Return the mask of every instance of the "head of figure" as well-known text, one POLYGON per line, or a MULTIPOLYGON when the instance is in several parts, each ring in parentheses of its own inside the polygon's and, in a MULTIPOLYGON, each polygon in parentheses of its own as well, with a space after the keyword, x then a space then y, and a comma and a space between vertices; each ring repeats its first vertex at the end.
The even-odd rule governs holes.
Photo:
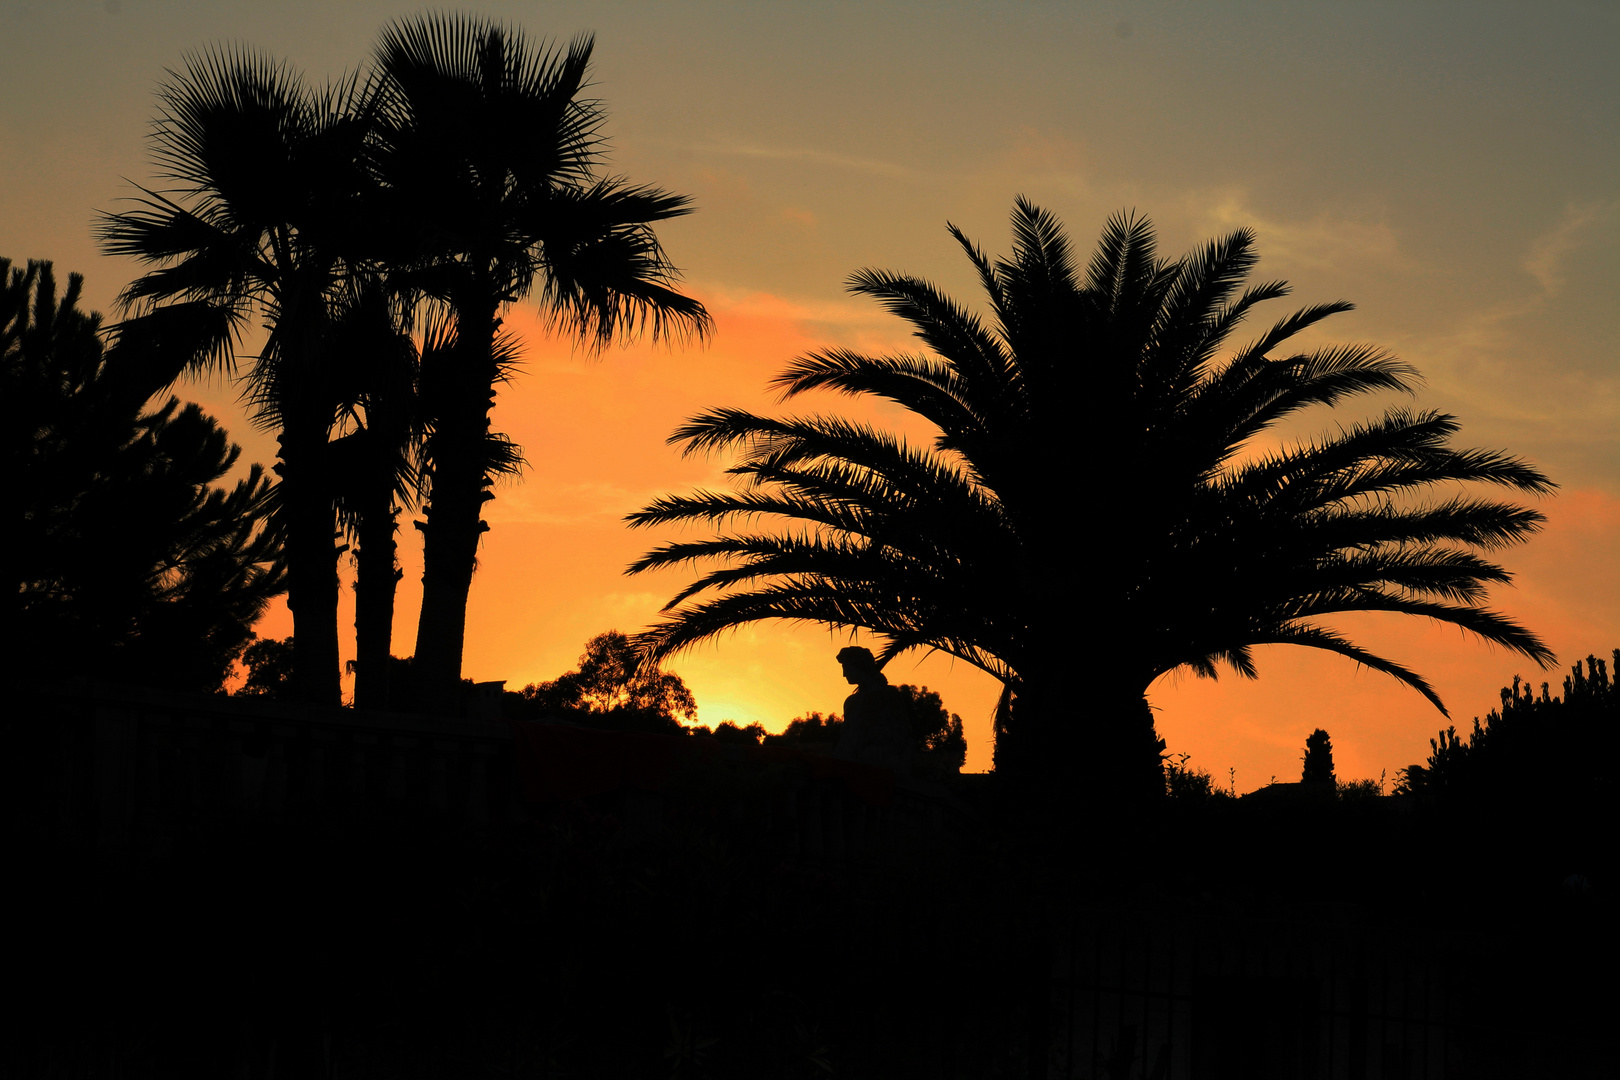
POLYGON ((849 683, 862 686, 874 683, 886 683, 886 679, 881 672, 871 651, 863 647, 852 646, 845 648, 838 653, 836 658, 842 667, 844 676, 849 683))

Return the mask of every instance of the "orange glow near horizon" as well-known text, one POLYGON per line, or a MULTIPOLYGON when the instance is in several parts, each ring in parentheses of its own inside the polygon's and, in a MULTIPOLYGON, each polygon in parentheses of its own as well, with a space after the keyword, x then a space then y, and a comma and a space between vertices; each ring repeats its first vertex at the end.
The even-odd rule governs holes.
MULTIPOLYGON (((521 480, 496 489, 470 603, 464 674, 477 681, 503 679, 512 690, 573 668, 587 638, 611 628, 632 632, 652 623, 661 605, 687 580, 684 571, 626 578, 622 568, 673 532, 629 530, 622 517, 660 495, 725 484, 723 459, 684 458, 664 440, 673 427, 701 409, 726 404, 765 412, 818 411, 851 415, 925 441, 929 425, 892 406, 821 394, 780 405, 765 386, 790 358, 818 346, 843 343, 816 338, 813 327, 830 316, 769 295, 732 296, 698 292, 715 318, 716 334, 705 347, 669 347, 644 342, 590 358, 547 336, 533 312, 513 309, 506 324, 527 343, 522 369, 499 396, 494 424, 522 445, 529 464, 521 480)), ((1516 586, 1494 591, 1493 604, 1536 630, 1557 651, 1563 668, 1548 672, 1446 626, 1392 616, 1348 616, 1337 623, 1359 642, 1410 665, 1433 683, 1452 712, 1450 722, 1414 691, 1338 656, 1292 646, 1257 649, 1260 678, 1250 682, 1227 670, 1213 682, 1180 670, 1161 678, 1148 694, 1169 749, 1227 782, 1232 769, 1240 792, 1295 774, 1306 736, 1316 726, 1330 730, 1340 778, 1387 777, 1427 756, 1427 740, 1449 722, 1464 730, 1496 704, 1496 689, 1518 674, 1558 687, 1569 662, 1620 643, 1608 598, 1620 595, 1620 567, 1592 555, 1620 532, 1620 501, 1594 490, 1574 490, 1542 502, 1549 524, 1529 544, 1505 553, 1516 586)), ((668 665, 694 690, 704 724, 759 722, 773 732, 807 711, 838 712, 848 689, 832 656, 853 638, 818 627, 762 622, 676 656, 668 665)), ((1000 684, 982 672, 944 655, 906 654, 889 666, 891 681, 927 684, 963 717, 970 740, 968 770, 991 767, 991 718, 1000 684)), ((420 594, 420 534, 406 526, 400 533, 404 576, 398 592, 394 652, 411 654, 420 594)), ((833 313, 859 347, 875 351, 910 347, 900 322, 858 305, 833 313)), ((291 631, 290 617, 279 604, 260 626, 261 635, 279 637, 291 631)), ((1076 644, 1076 683, 1109 677, 1086 667, 1085 646, 1076 644)), ((352 620, 352 594, 345 588, 343 620, 352 620)))

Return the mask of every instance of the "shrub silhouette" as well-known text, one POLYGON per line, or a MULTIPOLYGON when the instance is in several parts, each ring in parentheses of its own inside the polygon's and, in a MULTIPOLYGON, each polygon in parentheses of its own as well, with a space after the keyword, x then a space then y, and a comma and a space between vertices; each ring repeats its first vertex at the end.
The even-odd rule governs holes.
POLYGON ((1188 767, 1189 754, 1170 755, 1165 764, 1166 792, 1171 799, 1187 803, 1201 804, 1233 797, 1228 791, 1217 786, 1215 779, 1208 770, 1188 767))
MULTIPOLYGON (((1540 693, 1518 676, 1500 691, 1501 704, 1482 721, 1476 715, 1470 734, 1461 737, 1453 724, 1430 740, 1431 752, 1426 762, 1402 769, 1397 791, 1436 801, 1549 798, 1561 801, 1574 791, 1592 792, 1607 782, 1608 767, 1593 748, 1605 745, 1620 722, 1620 690, 1607 662, 1591 654, 1583 665, 1577 662, 1563 681, 1563 696, 1552 696, 1549 683, 1540 683, 1540 693)), ((1616 669, 1620 669, 1619 648, 1610 655, 1616 669)))
POLYGON ((758 722, 752 722, 745 726, 741 726, 730 720, 721 722, 712 732, 712 736, 723 743, 756 746, 761 745, 767 736, 764 726, 758 722))

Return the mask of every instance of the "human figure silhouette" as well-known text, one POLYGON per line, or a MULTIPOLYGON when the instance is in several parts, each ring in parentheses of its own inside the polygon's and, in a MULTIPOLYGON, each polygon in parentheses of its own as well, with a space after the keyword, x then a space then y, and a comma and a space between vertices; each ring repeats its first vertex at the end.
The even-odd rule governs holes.
POLYGON ((857 688, 845 701, 843 731, 834 752, 835 756, 892 769, 903 775, 909 774, 913 752, 908 711, 905 699, 888 681, 879 668, 872 653, 867 648, 852 646, 840 651, 837 656, 845 678, 857 688))

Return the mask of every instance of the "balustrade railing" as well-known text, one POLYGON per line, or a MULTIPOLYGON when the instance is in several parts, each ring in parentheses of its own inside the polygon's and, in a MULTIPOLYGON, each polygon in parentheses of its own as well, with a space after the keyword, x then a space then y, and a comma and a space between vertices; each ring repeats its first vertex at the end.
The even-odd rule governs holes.
MULTIPOLYGON (((41 700, 27 782, 38 839, 72 849, 94 849, 115 858, 162 849, 187 830, 319 820, 326 817, 432 825, 477 833, 542 821, 555 811, 519 773, 530 763, 514 751, 514 727, 505 721, 298 708, 278 702, 179 695, 128 687, 88 684, 63 690, 41 700)), ((779 838, 784 856, 821 868, 839 868, 886 844, 964 824, 963 808, 941 790, 902 781, 880 805, 847 785, 800 770, 783 781, 773 813, 789 825, 779 838)), ((666 794, 612 782, 591 794, 616 805, 628 831, 641 836, 663 823, 666 794)), ((708 756, 742 768, 755 767, 740 747, 720 747, 708 756)), ((584 750, 601 758, 616 753, 611 734, 584 750)), ((600 774, 600 763, 582 762, 600 774)))

